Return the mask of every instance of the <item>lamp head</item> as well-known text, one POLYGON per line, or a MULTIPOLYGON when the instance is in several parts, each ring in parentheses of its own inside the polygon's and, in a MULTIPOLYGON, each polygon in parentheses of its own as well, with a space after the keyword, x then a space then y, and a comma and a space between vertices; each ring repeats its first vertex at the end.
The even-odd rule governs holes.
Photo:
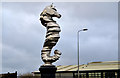
POLYGON ((87 28, 83 28, 82 31, 87 31, 88 29, 87 28))

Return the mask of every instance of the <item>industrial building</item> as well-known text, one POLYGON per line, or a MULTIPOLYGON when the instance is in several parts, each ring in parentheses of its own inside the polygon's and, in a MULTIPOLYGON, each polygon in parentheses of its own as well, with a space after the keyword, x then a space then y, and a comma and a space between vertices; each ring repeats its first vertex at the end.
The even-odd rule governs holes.
MULTIPOLYGON (((120 61, 109 61, 105 62, 91 62, 87 64, 79 65, 79 77, 82 78, 120 78, 120 61)), ((56 78, 69 78, 67 77, 72 78, 77 78, 78 74, 78 65, 60 65, 58 66, 57 67, 56 78)), ((40 72, 39 71, 36 71, 32 72, 34 76, 40 76, 40 72)))

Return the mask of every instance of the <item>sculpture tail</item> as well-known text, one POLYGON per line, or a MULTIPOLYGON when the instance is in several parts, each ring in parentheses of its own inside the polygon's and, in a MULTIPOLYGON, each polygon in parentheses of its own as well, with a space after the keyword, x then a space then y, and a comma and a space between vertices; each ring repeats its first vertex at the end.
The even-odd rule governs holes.
POLYGON ((61 52, 59 50, 55 50, 54 53, 54 55, 52 56, 50 56, 51 51, 49 49, 48 51, 46 47, 46 50, 42 50, 41 56, 44 62, 49 63, 47 64, 51 64, 51 62, 55 62, 56 61, 60 58, 61 52))

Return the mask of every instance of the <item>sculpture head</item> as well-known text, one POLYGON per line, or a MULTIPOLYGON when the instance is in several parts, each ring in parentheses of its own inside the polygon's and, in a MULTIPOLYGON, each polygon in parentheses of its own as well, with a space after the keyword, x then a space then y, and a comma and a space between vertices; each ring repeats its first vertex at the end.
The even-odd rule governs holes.
POLYGON ((61 16, 57 11, 55 7, 55 5, 54 7, 52 3, 51 5, 46 7, 42 13, 42 15, 48 15, 48 16, 60 18, 61 16))

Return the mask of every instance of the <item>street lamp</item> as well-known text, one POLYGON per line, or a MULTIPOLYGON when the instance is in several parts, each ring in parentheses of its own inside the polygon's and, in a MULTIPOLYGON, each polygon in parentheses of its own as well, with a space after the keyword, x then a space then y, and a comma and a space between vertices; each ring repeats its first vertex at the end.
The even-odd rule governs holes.
POLYGON ((78 78, 79 78, 79 32, 82 31, 87 31, 89 29, 84 28, 80 30, 78 30, 77 35, 77 41, 78 51, 77 49, 78 53, 78 78))

